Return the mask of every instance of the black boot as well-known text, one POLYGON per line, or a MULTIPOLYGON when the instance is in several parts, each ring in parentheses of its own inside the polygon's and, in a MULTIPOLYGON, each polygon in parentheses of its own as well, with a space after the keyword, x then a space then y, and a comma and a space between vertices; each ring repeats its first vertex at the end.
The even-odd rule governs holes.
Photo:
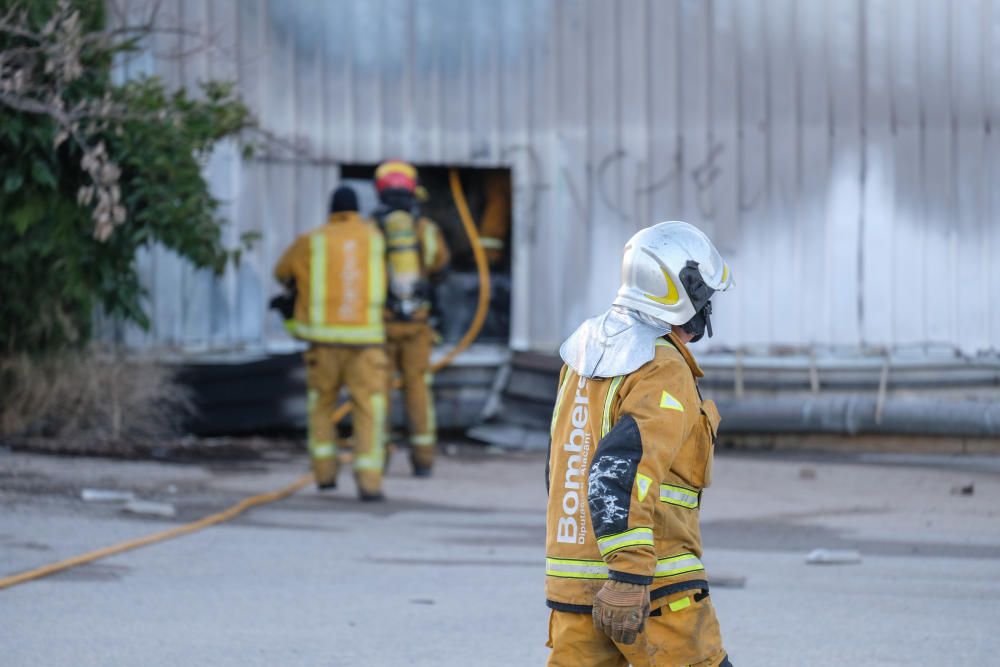
POLYGON ((384 502, 386 499, 385 495, 381 491, 372 493, 367 492, 359 490, 359 499, 363 502, 384 502))

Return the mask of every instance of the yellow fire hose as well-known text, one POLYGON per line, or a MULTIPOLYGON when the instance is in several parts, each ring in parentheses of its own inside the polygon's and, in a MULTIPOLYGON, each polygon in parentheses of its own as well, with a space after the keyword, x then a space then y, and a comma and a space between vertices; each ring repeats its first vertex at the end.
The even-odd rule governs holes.
MULTIPOLYGON (((84 564, 163 541, 189 534, 232 519, 253 507, 281 500, 306 487, 313 479, 311 473, 280 489, 252 496, 241 501, 224 510, 186 524, 83 554, 0 579, 0 590, 40 578, 84 564)), ((479 242, 479 236, 467 205, 457 172, 453 168, 450 172, 450 188, 463 226, 470 240, 477 268, 480 288, 476 312, 470 327, 455 347, 433 366, 432 372, 438 372, 449 364, 476 339, 480 332, 486 317, 490 298, 490 279, 486 255, 479 242)), ((333 419, 336 423, 350 411, 350 402, 345 402, 334 412, 333 419)))

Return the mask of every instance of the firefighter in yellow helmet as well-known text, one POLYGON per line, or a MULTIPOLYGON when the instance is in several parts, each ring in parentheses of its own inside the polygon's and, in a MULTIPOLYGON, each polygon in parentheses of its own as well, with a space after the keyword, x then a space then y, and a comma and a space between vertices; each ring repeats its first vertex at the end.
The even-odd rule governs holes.
POLYGON ((703 375, 687 344, 711 333, 711 296, 733 285, 729 268, 706 235, 684 222, 664 222, 636 233, 625 247, 622 285, 610 311, 584 322, 560 347, 563 366, 552 423, 547 478, 546 598, 551 610, 548 665, 559 667, 618 666, 623 667, 730 666, 709 594, 709 581, 703 565, 698 513, 703 491, 710 484, 714 441, 720 418, 713 402, 700 397, 696 379, 703 375))
POLYGON ((275 267, 274 276, 284 285, 294 284, 296 295, 292 321, 287 323, 294 336, 311 343, 304 355, 307 371, 308 399, 308 443, 314 476, 320 489, 336 488, 337 456, 332 418, 341 387, 346 385, 353 403, 354 469, 359 495, 362 500, 383 500, 382 482, 387 365, 383 316, 386 294, 384 239, 377 226, 359 217, 356 193, 343 185, 332 194, 328 223, 299 237, 285 252, 275 267))
POLYGON ((380 203, 373 217, 386 236, 386 260, 389 277, 386 311, 387 351, 390 366, 389 381, 400 373, 409 430, 413 474, 419 477, 430 477, 437 439, 430 359, 435 335, 429 323, 431 282, 444 271, 451 259, 439 227, 433 222, 419 213, 417 171, 412 165, 399 161, 387 161, 376 169, 375 180, 380 203))

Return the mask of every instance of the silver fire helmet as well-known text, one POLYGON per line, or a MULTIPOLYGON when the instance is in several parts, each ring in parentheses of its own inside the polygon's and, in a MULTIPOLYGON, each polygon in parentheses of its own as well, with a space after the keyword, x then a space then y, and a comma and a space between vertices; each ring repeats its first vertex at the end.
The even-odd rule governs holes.
POLYGON ((726 290, 733 285, 733 277, 729 267, 708 237, 693 225, 679 221, 667 221, 645 228, 634 235, 625 246, 622 268, 622 284, 613 303, 636 310, 673 325, 686 325, 701 312, 705 321, 711 308, 709 301, 714 292, 726 290))

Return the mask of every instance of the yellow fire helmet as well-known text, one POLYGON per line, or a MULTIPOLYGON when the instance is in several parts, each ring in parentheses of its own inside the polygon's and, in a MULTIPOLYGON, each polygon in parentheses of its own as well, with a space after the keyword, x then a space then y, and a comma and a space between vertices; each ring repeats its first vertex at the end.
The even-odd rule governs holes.
POLYGON ((394 189, 406 190, 413 193, 417 186, 417 170, 412 164, 398 160, 390 160, 380 164, 375 171, 375 183, 377 192, 381 193, 385 190, 394 189))

